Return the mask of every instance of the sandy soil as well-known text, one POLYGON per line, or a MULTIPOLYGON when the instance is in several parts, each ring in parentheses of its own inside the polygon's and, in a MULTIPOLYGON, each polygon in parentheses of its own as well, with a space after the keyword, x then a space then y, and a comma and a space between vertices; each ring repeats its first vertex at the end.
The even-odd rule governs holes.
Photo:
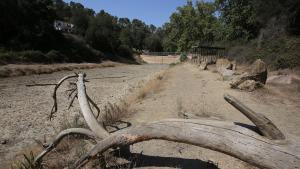
POLYGON ((150 63, 165 64, 169 64, 179 62, 179 60, 180 56, 170 56, 172 55, 166 56, 153 56, 145 55, 141 55, 141 57, 146 63, 150 63))
MULTIPOLYGON (((300 96, 299 92, 276 86, 266 85, 264 88, 251 93, 234 90, 229 88, 229 82, 220 80, 221 78, 217 73, 213 73, 214 67, 210 66, 208 71, 201 71, 193 65, 187 64, 176 66, 168 70, 162 81, 160 89, 147 95, 145 99, 133 106, 137 113, 128 120, 134 125, 137 125, 166 118, 180 118, 182 112, 193 115, 193 118, 208 118, 218 120, 222 120, 240 122, 253 125, 248 119, 226 102, 223 98, 225 92, 239 99, 252 109, 265 115, 269 118, 287 135, 291 134, 300 136, 299 123, 300 125, 300 96)), ((196 168, 211 169, 245 169, 256 168, 246 163, 232 157, 217 152, 189 145, 164 141, 157 141, 155 140, 136 144, 131 147, 131 151, 137 153, 137 159, 134 163, 135 168, 177 168, 192 169, 196 168)))
MULTIPOLYGON (((60 126, 69 121, 79 112, 78 104, 75 103, 73 108, 67 111, 67 106, 69 102, 64 91, 68 88, 64 84, 58 93, 59 105, 59 110, 55 118, 50 122, 48 118, 53 103, 51 96, 53 90, 53 86, 35 87, 26 87, 25 84, 40 83, 55 83, 64 76, 72 73, 72 71, 60 71, 52 74, 34 75, 17 77, 3 78, 0 79, 0 143, 0 168, 22 154, 23 150, 30 147, 35 144, 35 140, 43 140, 44 136, 50 141, 53 135, 60 130, 60 126)), ((85 70, 76 70, 76 72, 83 71, 87 74, 90 81, 87 85, 89 95, 98 105, 101 109, 108 102, 112 103, 117 102, 122 98, 134 91, 141 83, 145 82, 157 72, 168 67, 167 65, 128 65, 108 68, 100 68, 85 70)))
MULTIPOLYGON (((267 85, 263 88, 250 93, 229 89, 229 81, 225 81, 216 73, 214 66, 209 66, 209 71, 201 71, 193 65, 187 64, 181 64, 168 69, 164 73, 159 85, 147 88, 147 95, 130 106, 135 113, 127 120, 134 126, 148 122, 166 118, 182 118, 182 113, 188 114, 195 118, 205 118, 246 123, 251 125, 250 121, 223 99, 224 92, 233 95, 255 111, 262 113, 272 120, 286 135, 292 134, 300 136, 300 131, 298 127, 300 123, 300 97, 299 90, 295 90, 294 86, 267 85)), ((37 87, 29 88, 24 85, 35 82, 42 83, 51 83, 55 82, 65 75, 70 74, 70 70, 46 75, 33 75, 0 79, 0 141, 6 140, 7 144, 0 144, 0 168, 7 162, 21 155, 22 151, 35 143, 35 139, 41 140, 45 134, 47 140, 51 139, 62 124, 71 119, 79 112, 78 104, 69 111, 66 106, 68 102, 63 91, 67 88, 66 84, 60 91, 58 98, 60 99, 59 110, 55 119, 51 122, 47 118, 52 104, 51 95, 52 87, 37 87)), ((196 168, 209 169, 250 169, 255 168, 235 158, 213 151, 185 144, 154 140, 136 144, 131 147, 131 151, 137 154, 133 159, 133 168, 175 168, 192 169, 196 168)), ((108 102, 117 102, 122 98, 127 97, 140 90, 139 86, 148 81, 156 73, 167 68, 167 65, 149 65, 136 66, 122 66, 111 68, 84 70, 91 82, 87 83, 88 93, 101 108, 108 102)))

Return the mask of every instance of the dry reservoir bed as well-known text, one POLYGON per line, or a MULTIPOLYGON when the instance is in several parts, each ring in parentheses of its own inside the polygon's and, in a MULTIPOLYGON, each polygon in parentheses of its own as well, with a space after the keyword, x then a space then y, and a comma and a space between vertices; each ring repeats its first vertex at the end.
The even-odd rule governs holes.
MULTIPOLYGON (((69 121, 79 112, 78 104, 73 104, 76 105, 69 110, 67 110, 69 102, 64 91, 68 88, 65 84, 58 92, 59 106, 59 111, 51 122, 48 117, 53 103, 51 96, 53 90, 53 86, 32 87, 26 87, 26 84, 41 83, 56 83, 58 80, 66 75, 73 73, 73 71, 62 71, 51 74, 34 75, 18 77, 4 78, 0 79, 0 142, 0 168, 9 163, 17 156, 21 155, 25 148, 29 149, 37 140, 42 140, 45 136, 49 141, 56 132, 60 130, 60 126, 69 121)), ((117 102, 136 88, 142 83, 148 81, 156 73, 167 68, 169 65, 160 65, 150 64, 148 65, 130 65, 105 68, 101 68, 86 70, 82 70, 87 76, 90 81, 87 85, 87 91, 90 96, 97 104, 101 109, 108 102, 112 103, 117 102)), ((76 70, 78 73, 80 70, 76 70)))

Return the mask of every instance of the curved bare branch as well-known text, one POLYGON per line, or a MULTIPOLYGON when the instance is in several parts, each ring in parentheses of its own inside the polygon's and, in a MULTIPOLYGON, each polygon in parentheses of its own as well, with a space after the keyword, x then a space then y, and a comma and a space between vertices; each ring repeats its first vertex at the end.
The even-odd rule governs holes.
POLYGON ((51 120, 53 116, 53 114, 57 112, 57 91, 59 87, 60 87, 62 83, 68 79, 72 78, 76 78, 78 75, 76 74, 74 75, 69 75, 64 77, 56 84, 52 95, 53 101, 54 101, 53 106, 51 110, 50 117, 49 115, 50 119, 51 120))
POLYGON ((61 131, 58 135, 57 135, 53 142, 46 147, 44 151, 39 154, 35 159, 35 162, 37 162, 39 161, 47 154, 59 144, 64 137, 71 135, 82 135, 88 137, 90 139, 96 140, 97 138, 93 132, 87 129, 79 128, 72 128, 61 131))
POLYGON ((78 93, 78 99, 81 110, 85 120, 87 123, 90 129, 100 138, 105 138, 109 136, 109 134, 102 125, 99 124, 94 114, 91 109, 88 98, 86 93, 86 89, 84 79, 86 75, 82 73, 81 73, 79 74, 78 75, 77 87, 78 93))
POLYGON ((96 118, 97 120, 100 114, 100 109, 94 101, 87 95, 87 98, 89 102, 94 106, 92 107, 95 107, 97 111, 97 115, 96 118))
MULTIPOLYGON (((158 139, 191 144, 224 153, 237 158, 261 168, 274 169, 283 169, 281 168, 295 169, 300 166, 300 152, 299 147, 296 148, 284 142, 279 143, 268 139, 259 135, 255 132, 246 128, 236 125, 233 123, 209 120, 202 120, 170 119, 151 123, 121 131, 111 135, 100 142, 82 158, 75 163, 75 168, 80 168, 85 164, 93 157, 104 152, 110 148, 129 145, 136 143, 154 139, 158 139)), ((300 139, 296 138, 295 142, 300 141, 300 139)))

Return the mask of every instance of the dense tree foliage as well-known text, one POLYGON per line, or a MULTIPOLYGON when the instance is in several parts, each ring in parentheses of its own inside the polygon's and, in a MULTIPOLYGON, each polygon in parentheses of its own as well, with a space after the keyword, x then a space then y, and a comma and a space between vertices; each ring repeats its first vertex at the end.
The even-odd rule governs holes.
POLYGON ((258 39, 257 42, 259 48, 268 43, 263 41, 267 37, 277 37, 281 33, 296 36, 300 34, 300 1, 288 0, 284 1, 280 0, 217 0, 213 2, 201 1, 200 0, 195 3, 189 1, 184 5, 180 7, 170 16, 170 20, 161 27, 158 28, 153 25, 147 25, 142 21, 137 19, 119 18, 111 15, 103 10, 97 13, 91 9, 85 8, 82 4, 73 2, 66 3, 62 0, 0 0, 0 51, 20 51, 31 50, 40 51, 45 54, 51 52, 49 56, 56 54, 63 57, 65 61, 97 61, 105 55, 112 59, 118 56, 130 58, 133 51, 151 51, 155 52, 166 51, 172 51, 187 52, 196 46, 203 45, 207 46, 214 45, 229 45, 234 42, 246 44, 254 39, 258 39), (74 25, 74 29, 72 33, 63 33, 55 30, 53 25, 55 20, 65 21, 74 25))
POLYGON ((1 27, 0 36, 0 45, 6 47, 10 49, 16 49, 20 50, 37 48, 43 50, 45 50, 47 47, 52 48, 59 35, 54 31, 53 24, 55 17, 55 11, 51 8, 52 2, 51 0, 0 0, 0 23, 1 27))
POLYGON ((194 45, 204 44, 208 45, 212 43, 216 38, 220 38, 220 35, 218 35, 218 28, 219 24, 216 16, 214 15, 216 10, 215 4, 211 3, 197 2, 195 6, 190 2, 186 5, 178 8, 176 12, 172 14, 170 18, 170 22, 164 25, 166 36, 164 42, 164 46, 166 50, 171 51, 175 49, 179 51, 187 51, 191 49, 194 45))
POLYGON ((152 25, 147 25, 142 21, 137 19, 131 20, 127 18, 117 18, 102 10, 98 13, 89 8, 85 8, 82 4, 73 2, 66 3, 62 0, 0 0, 0 23, 1 27, 0 34, 0 55, 1 59, 23 61, 23 51, 30 50, 29 52, 25 52, 27 57, 31 52, 35 58, 37 52, 39 54, 41 62, 56 61, 73 61, 77 62, 84 61, 97 61, 104 56, 100 53, 104 53, 108 59, 113 59, 117 56, 121 57, 132 58, 133 50, 140 51, 144 50, 159 51, 163 51, 161 40, 156 33, 156 27, 152 25), (58 20, 73 24, 74 28, 71 35, 54 29, 54 20, 58 20), (47 59, 46 56, 50 52, 49 56, 57 55, 56 59, 47 59), (4 51, 20 51, 15 54, 11 53, 5 53, 1 55, 4 51), (14 59, 9 59, 10 56, 15 57, 14 59), (60 55, 62 59, 57 59, 60 55))
POLYGON ((193 46, 202 45, 210 45, 222 42, 241 40, 246 42, 259 36, 261 30, 269 26, 272 20, 277 24, 276 29, 281 26, 286 33, 299 34, 300 1, 286 0, 288 1, 274 0, 217 0, 214 2, 197 1, 194 5, 191 1, 187 1, 187 4, 181 7, 178 7, 176 12, 171 15, 170 21, 163 26, 165 33, 163 44, 164 50, 169 51, 189 51, 193 46))

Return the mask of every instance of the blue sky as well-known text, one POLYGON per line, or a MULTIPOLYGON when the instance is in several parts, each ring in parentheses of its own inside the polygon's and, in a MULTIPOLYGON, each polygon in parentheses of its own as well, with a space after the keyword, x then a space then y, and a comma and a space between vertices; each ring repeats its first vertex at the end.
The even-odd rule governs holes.
MULTIPOLYGON (((82 4, 86 7, 91 8, 98 12, 103 9, 107 12, 115 16, 119 17, 126 17, 130 19, 139 19, 143 21, 147 24, 152 24, 156 26, 162 26, 165 22, 169 21, 170 15, 175 11, 177 7, 186 4, 186 0, 72 0, 74 2, 78 2, 82 4)), ((71 0, 63 0, 66 2, 70 2, 71 0)))

